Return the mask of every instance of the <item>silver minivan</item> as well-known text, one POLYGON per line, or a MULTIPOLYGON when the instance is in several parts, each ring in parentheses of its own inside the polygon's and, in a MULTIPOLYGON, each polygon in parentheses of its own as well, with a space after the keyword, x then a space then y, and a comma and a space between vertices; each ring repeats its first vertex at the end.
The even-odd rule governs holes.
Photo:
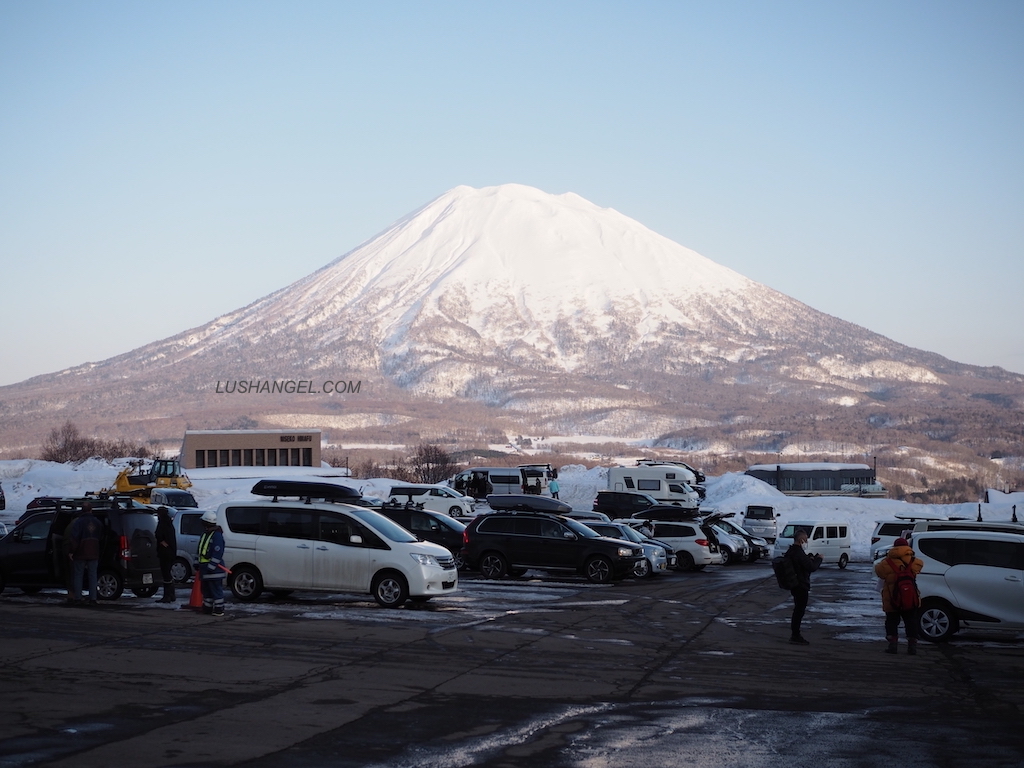
POLYGON ((774 543, 777 537, 777 525, 774 508, 766 505, 748 505, 745 512, 742 527, 750 533, 765 539, 769 543, 774 543))

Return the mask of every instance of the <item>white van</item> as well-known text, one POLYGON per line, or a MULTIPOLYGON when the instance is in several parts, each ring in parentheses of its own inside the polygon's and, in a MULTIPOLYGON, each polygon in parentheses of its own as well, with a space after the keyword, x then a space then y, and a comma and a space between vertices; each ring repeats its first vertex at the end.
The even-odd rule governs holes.
POLYGON ((786 524, 776 540, 772 556, 783 556, 791 545, 798 530, 804 530, 808 535, 808 542, 806 550, 809 554, 821 554, 823 563, 835 563, 843 570, 849 562, 852 545, 852 539, 848 525, 839 522, 795 521, 786 524))
POLYGON ((640 491, 648 494, 658 501, 678 505, 687 509, 698 509, 700 504, 700 496, 691 486, 684 481, 682 468, 672 465, 645 465, 631 467, 613 467, 608 469, 608 489, 614 491, 640 491))
POLYGON ((455 491, 476 499, 483 499, 492 494, 519 494, 526 493, 524 478, 522 469, 518 467, 473 467, 456 474, 451 483, 455 491))
POLYGON ((442 513, 452 517, 469 516, 473 514, 473 500, 456 492, 448 486, 420 484, 405 484, 392 486, 388 498, 391 503, 404 504, 410 501, 421 506, 425 509, 442 513))
POLYGON ((397 524, 372 509, 345 503, 353 491, 325 483, 263 480, 254 486, 252 494, 274 497, 270 500, 225 502, 217 511, 218 523, 224 531, 226 567, 230 569, 229 586, 236 599, 245 602, 254 601, 266 590, 282 596, 296 590, 368 593, 383 607, 399 607, 409 599, 418 602, 457 591, 458 573, 452 554, 441 545, 422 541, 397 524))

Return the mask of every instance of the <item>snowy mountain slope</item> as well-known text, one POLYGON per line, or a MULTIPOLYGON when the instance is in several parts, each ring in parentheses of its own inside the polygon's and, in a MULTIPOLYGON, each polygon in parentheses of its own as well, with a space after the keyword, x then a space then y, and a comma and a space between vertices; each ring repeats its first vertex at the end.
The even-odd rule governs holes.
MULTIPOLYGON (((57 418, 90 416, 117 431, 146 420, 155 435, 190 426, 221 426, 232 418, 316 420, 357 408, 368 424, 489 418, 470 404, 498 410, 536 428, 640 435, 673 439, 696 422, 707 424, 702 439, 716 442, 718 425, 737 420, 765 422, 767 407, 791 429, 790 410, 811 423, 827 417, 841 433, 869 421, 905 427, 921 420, 916 410, 943 399, 944 412, 958 412, 1013 443, 1021 430, 1005 429, 1005 409, 1017 413, 1024 401, 1024 376, 963 365, 901 344, 818 311, 751 280, 653 232, 614 210, 600 208, 574 194, 553 195, 518 184, 484 188, 456 187, 311 275, 203 326, 115 357, 0 389, 0 441, 11 431, 36 432, 57 418), (340 377, 365 382, 358 398, 264 397, 256 401, 227 400, 215 391, 220 380, 318 379, 340 377)), ((766 422, 745 431, 767 436, 770 450, 781 429, 766 422)))

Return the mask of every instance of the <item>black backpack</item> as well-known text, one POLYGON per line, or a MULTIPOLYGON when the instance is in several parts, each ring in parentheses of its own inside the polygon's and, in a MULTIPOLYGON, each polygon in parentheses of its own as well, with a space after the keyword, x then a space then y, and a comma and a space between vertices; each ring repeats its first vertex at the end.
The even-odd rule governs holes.
POLYGON ((799 586, 799 577, 795 566, 792 560, 785 556, 779 556, 772 559, 772 567, 776 577, 779 587, 786 590, 791 590, 799 586))
POLYGON ((915 609, 919 603, 919 590, 916 584, 916 576, 911 567, 899 561, 888 558, 890 565, 896 577, 891 592, 891 604, 894 609, 901 612, 915 609))

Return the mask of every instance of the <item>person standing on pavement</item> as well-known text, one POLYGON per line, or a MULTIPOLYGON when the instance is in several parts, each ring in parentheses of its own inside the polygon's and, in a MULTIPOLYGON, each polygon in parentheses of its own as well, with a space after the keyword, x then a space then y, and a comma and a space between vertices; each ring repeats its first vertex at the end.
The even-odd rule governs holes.
POLYGON ((923 568, 923 561, 916 557, 906 538, 897 538, 885 557, 874 566, 874 573, 884 582, 881 589, 882 606, 885 613, 885 633, 888 644, 885 652, 892 654, 897 654, 899 626, 902 620, 904 626, 908 647, 908 655, 915 655, 917 643, 917 613, 920 602, 919 596, 915 595, 914 606, 907 608, 901 608, 895 604, 894 593, 899 572, 908 572, 914 580, 923 568))
POLYGON ((158 521, 155 533, 157 544, 157 552, 160 564, 163 584, 163 596, 158 600, 162 603, 176 603, 175 587, 171 571, 172 565, 176 557, 177 549, 174 522, 167 507, 161 505, 157 510, 158 521))
POLYGON ((549 483, 549 490, 553 499, 559 499, 559 492, 560 488, 557 478, 552 478, 549 483))
POLYGON ((205 529, 200 539, 198 549, 199 565, 197 575, 201 580, 203 599, 203 612, 215 616, 224 616, 224 589, 228 572, 224 564, 224 555, 225 543, 222 529, 217 523, 216 512, 208 511, 200 517, 205 529))
POLYGON ((73 582, 71 600, 77 604, 81 602, 84 574, 88 574, 89 605, 94 606, 98 605, 97 585, 98 565, 103 528, 101 521, 93 515, 92 505, 89 501, 85 501, 69 530, 71 541, 70 551, 74 567, 73 582))
POLYGON ((809 641, 804 638, 801 633, 801 624, 809 601, 810 581, 810 574, 819 568, 822 562, 821 554, 811 556, 805 550, 808 539, 808 533, 804 530, 799 530, 794 537, 794 542, 789 548, 784 556, 791 561, 797 576, 797 586, 790 589, 794 602, 794 608, 791 619, 791 632, 790 643, 802 645, 809 645, 809 641))

